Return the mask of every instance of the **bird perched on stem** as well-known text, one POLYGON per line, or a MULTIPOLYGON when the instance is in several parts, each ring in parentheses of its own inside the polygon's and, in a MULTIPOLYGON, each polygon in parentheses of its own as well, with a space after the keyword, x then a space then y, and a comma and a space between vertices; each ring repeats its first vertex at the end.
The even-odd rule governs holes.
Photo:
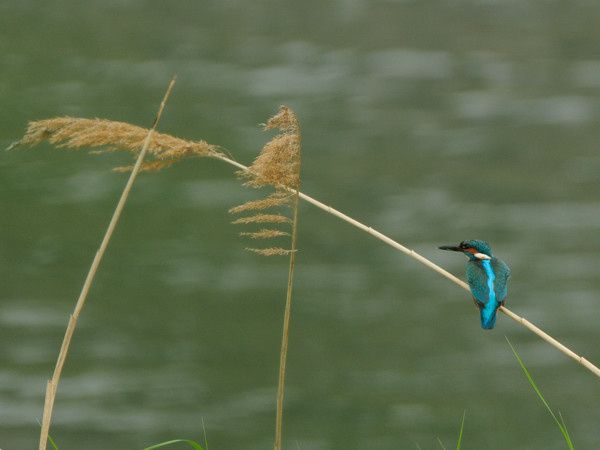
POLYGON ((438 249, 461 252, 469 258, 466 268, 467 280, 474 300, 480 311, 481 327, 485 329, 491 329, 495 326, 497 309, 504 304, 507 294, 507 283, 511 273, 509 267, 501 260, 492 255, 491 248, 487 242, 480 240, 465 240, 457 246, 443 245, 438 249))

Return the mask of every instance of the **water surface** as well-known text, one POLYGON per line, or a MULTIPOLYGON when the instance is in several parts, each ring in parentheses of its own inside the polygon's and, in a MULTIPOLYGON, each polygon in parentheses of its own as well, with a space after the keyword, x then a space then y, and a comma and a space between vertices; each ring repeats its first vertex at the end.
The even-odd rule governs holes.
MULTIPOLYGON (((513 270, 509 306, 594 362, 599 362, 600 157, 598 153, 600 106, 599 6, 592 2, 431 1, 179 2, 167 5, 145 1, 78 2, 66 0, 51 5, 28 1, 1 4, 0 147, 20 137, 28 120, 63 115, 109 118, 149 126, 171 74, 180 77, 159 128, 164 132, 223 145, 241 162, 249 163, 269 137, 258 127, 284 103, 295 109, 303 127, 303 190, 395 238, 459 275, 465 270, 463 257, 438 251, 437 246, 471 238, 485 238, 513 270)), ((209 448, 260 450, 272 446, 278 354, 287 270, 285 260, 260 258, 246 253, 226 210, 257 194, 241 187, 230 168, 215 160, 187 160, 157 174, 144 174, 136 185, 82 315, 59 390, 52 433, 61 449, 135 449, 173 438, 208 439, 209 448)), ((493 332, 482 331, 470 299, 462 290, 376 240, 305 204, 300 210, 300 231, 285 417, 286 449, 353 449, 437 448, 437 436, 450 448, 456 439, 460 418, 466 409, 464 449, 565 449, 557 429, 528 386, 504 339, 511 338, 552 405, 561 411, 578 448, 598 448, 598 379, 503 316, 493 332)), ((0 155, 0 361, 0 448, 35 448, 44 392, 73 304, 127 176, 109 170, 130 161, 129 155, 60 151, 45 145, 0 155)))

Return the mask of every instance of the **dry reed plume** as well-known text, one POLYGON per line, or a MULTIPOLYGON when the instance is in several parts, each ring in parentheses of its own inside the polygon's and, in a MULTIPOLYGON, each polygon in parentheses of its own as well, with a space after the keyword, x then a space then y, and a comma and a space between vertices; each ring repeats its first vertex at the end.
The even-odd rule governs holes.
MULTIPOLYGON (((105 147, 99 152, 106 151, 126 150, 136 154, 140 152, 148 133, 148 129, 126 123, 101 119, 93 119, 66 117, 58 117, 49 119, 30 122, 23 138, 14 144, 10 148, 20 145, 32 146, 47 141, 61 148, 78 149, 84 147, 105 147)), ((158 170, 174 163, 187 156, 203 156, 214 157, 222 155, 217 146, 211 145, 204 141, 188 141, 165 134, 154 132, 147 151, 155 160, 142 163, 141 170, 158 170)), ((115 168, 118 172, 131 170, 133 166, 115 168)))
MULTIPOLYGON (((263 148, 251 166, 246 170, 237 171, 238 176, 245 180, 245 185, 256 188, 271 187, 276 190, 266 197, 258 200, 253 200, 230 209, 230 213, 236 214, 245 213, 250 214, 236 219, 233 224, 263 224, 271 227, 249 232, 243 232, 239 234, 255 239, 270 239, 290 235, 289 231, 273 227, 288 224, 293 228, 295 223, 293 219, 285 215, 283 211, 290 210, 294 216, 297 206, 297 194, 300 184, 300 146, 301 140, 298 122, 293 112, 289 107, 282 106, 277 114, 266 123, 265 130, 278 129, 282 132, 272 138, 263 148), (275 207, 278 212, 271 212, 275 207)), ((277 246, 265 248, 248 248, 246 249, 265 256, 282 255, 289 255, 294 249, 277 246)))

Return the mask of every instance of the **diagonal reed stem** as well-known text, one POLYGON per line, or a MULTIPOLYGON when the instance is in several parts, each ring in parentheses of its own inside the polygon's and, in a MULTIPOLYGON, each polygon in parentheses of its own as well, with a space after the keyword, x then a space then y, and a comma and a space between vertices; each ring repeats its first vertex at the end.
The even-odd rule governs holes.
POLYGON ((174 76, 170 82, 159 108, 153 124, 147 134, 141 150, 117 205, 105 234, 87 275, 73 312, 70 317, 53 374, 52 378, 48 381, 46 391, 39 445, 39 450, 46 450, 54 403, 58 385, 76 325, 101 261, 115 229, 135 180, 140 170, 143 161, 152 140, 152 136, 157 126, 176 79, 174 76))
MULTIPOLYGON (((380 240, 390 246, 400 251, 448 279, 469 292, 469 285, 452 274, 423 256, 399 243, 380 232, 315 199, 299 191, 299 197, 307 202, 369 234, 380 240)), ((532 323, 503 306, 498 309, 504 314, 526 328, 551 345, 584 367, 595 375, 600 378, 600 369, 595 365, 585 358, 577 354, 532 323)), ((215 155, 214 157, 221 160, 242 170, 248 170, 248 167, 222 155, 215 155)))

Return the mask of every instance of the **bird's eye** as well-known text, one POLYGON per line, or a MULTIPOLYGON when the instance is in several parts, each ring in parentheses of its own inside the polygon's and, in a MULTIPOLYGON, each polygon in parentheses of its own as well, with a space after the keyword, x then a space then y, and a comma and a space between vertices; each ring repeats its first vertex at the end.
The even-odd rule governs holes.
POLYGON ((468 247, 468 246, 465 242, 461 242, 459 246, 460 248, 464 249, 468 247))

